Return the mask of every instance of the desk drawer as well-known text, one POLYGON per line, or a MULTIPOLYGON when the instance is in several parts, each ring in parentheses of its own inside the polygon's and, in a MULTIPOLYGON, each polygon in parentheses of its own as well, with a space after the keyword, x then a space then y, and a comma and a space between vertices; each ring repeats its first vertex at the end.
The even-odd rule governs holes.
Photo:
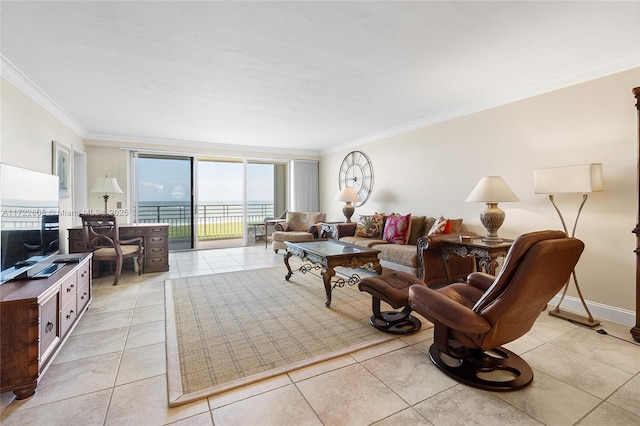
POLYGON ((165 236, 157 235, 151 235, 147 237, 146 241, 146 245, 147 247, 158 246, 167 246, 168 242, 168 238, 165 234, 165 236))

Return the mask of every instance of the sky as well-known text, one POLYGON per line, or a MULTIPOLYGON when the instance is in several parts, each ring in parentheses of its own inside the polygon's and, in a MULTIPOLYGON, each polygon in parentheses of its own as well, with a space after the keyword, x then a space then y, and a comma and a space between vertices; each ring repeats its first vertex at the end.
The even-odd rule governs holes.
MULTIPOLYGON (((186 159, 139 158, 138 178, 139 182, 139 200, 146 202, 160 201, 167 202, 174 201, 182 203, 189 201, 190 176, 190 162, 186 159)), ((242 203, 243 193, 243 163, 199 161, 197 165, 198 171, 198 200, 200 204, 213 201, 242 203)), ((273 202, 274 185, 273 180, 273 165, 265 164, 249 163, 247 172, 248 182, 247 195, 248 201, 266 201, 273 202)))

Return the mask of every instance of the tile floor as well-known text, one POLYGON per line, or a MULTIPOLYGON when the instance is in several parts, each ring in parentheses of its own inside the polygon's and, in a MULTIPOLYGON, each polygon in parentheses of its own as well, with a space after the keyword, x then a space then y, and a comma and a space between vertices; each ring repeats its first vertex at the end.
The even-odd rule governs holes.
POLYGON ((640 425, 640 347, 631 340, 628 326, 606 323, 602 326, 610 335, 604 335, 543 314, 529 334, 507 346, 523 356, 535 370, 535 378, 531 386, 521 391, 508 393, 489 393, 457 384, 434 367, 428 359, 427 352, 434 336, 430 330, 240 389, 175 408, 167 408, 165 367, 164 278, 233 271, 282 265, 282 257, 261 246, 171 253, 171 272, 138 276, 130 272, 114 288, 109 277, 94 280, 92 304, 42 379, 34 396, 24 401, 12 401, 12 393, 1 394, 2 425, 157 425, 170 424, 193 425, 385 425, 400 424, 423 425, 640 425))

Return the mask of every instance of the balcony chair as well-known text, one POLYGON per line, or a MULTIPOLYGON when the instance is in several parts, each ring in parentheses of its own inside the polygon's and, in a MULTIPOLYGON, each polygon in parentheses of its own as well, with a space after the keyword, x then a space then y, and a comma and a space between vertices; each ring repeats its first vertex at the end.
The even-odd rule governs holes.
POLYGON ((529 331, 542 311, 546 309, 548 303, 562 288, 568 280, 584 248, 584 243, 559 231, 539 231, 522 235, 516 239, 508 253, 502 269, 497 277, 475 271, 469 275, 466 283, 455 283, 439 289, 433 289, 423 285, 412 285, 409 289, 408 302, 412 309, 434 323, 434 341, 429 350, 430 359, 441 370, 453 378, 467 385, 487 390, 500 391, 516 390, 527 386, 533 379, 533 370, 521 357, 500 346, 517 339, 529 331))
POLYGON ((99 262, 116 262, 116 267, 113 285, 117 285, 122 271, 123 260, 127 258, 137 257, 138 274, 141 275, 143 267, 143 239, 139 237, 126 240, 120 240, 117 223, 114 215, 85 215, 81 214, 84 240, 86 248, 93 253, 93 259, 94 271, 98 271, 99 262))

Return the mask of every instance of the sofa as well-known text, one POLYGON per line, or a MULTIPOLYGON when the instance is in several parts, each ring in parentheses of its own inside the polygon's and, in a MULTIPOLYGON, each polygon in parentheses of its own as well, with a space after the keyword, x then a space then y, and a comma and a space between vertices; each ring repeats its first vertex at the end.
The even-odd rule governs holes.
MULTIPOLYGON (((382 267, 398 271, 404 271, 414 274, 428 285, 446 283, 447 279, 442 256, 442 243, 444 239, 458 238, 462 235, 477 235, 464 228, 461 219, 451 219, 412 215, 384 214, 361 215, 358 222, 340 224, 335 227, 332 237, 344 242, 365 247, 370 247, 380 250, 379 258, 382 267), (396 228, 386 233, 391 228, 396 228)), ((474 261, 472 257, 463 258, 458 256, 452 256, 448 263, 452 280, 465 279, 468 274, 474 270, 474 261)))
POLYGON ((320 223, 325 220, 325 213, 321 212, 287 212, 286 217, 286 221, 277 223, 274 228, 275 230, 272 234, 272 247, 277 254, 279 249, 286 249, 285 241, 295 242, 310 241, 317 239, 319 235, 320 223))

